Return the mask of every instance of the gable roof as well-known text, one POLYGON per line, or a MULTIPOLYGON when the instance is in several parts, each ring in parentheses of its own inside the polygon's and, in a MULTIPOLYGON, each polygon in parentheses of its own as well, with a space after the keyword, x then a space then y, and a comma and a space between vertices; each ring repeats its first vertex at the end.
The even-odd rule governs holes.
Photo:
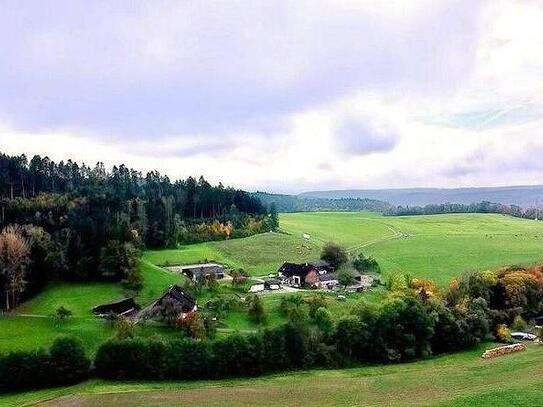
POLYGON ((309 264, 300 264, 285 262, 278 271, 281 274, 286 277, 298 276, 304 278, 311 271, 316 269, 315 267, 309 264))
POLYGON ((218 268, 223 269, 224 267, 223 265, 213 262, 208 262, 210 263, 193 264, 181 265, 177 266, 183 270, 190 269, 202 269, 202 270, 210 268, 218 268))
POLYGON ((317 260, 315 261, 309 262, 308 264, 318 269, 319 270, 328 269, 332 268, 329 262, 325 260, 317 260))
POLYGON ((184 292, 181 287, 173 284, 151 307, 153 308, 162 304, 165 299, 170 299, 177 303, 181 308, 184 313, 189 312, 193 310, 196 304, 195 300, 184 292))

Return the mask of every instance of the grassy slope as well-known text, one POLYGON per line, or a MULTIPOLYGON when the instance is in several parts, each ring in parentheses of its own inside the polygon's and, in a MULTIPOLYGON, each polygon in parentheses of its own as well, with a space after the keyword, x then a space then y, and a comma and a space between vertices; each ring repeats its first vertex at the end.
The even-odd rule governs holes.
POLYGON ((328 241, 336 241, 346 246, 354 253, 360 251, 375 256, 382 266, 385 273, 394 272, 408 273, 413 276, 431 278, 442 284, 446 284, 454 277, 467 270, 493 268, 510 264, 526 264, 540 260, 543 256, 543 223, 492 214, 446 215, 402 217, 385 217, 370 213, 314 213, 281 214, 281 228, 290 235, 271 233, 254 236, 249 238, 184 246, 179 249, 146 252, 144 258, 152 264, 199 262, 207 259, 223 262, 233 268, 243 267, 253 275, 263 276, 275 271, 285 261, 308 261, 318 258, 321 245, 328 241), (310 233, 311 239, 308 243, 302 239, 302 233, 310 233))
POLYGON ((299 213, 282 216, 282 227, 289 232, 298 233, 302 231, 310 233, 317 239, 326 240, 335 240, 348 246, 353 246, 354 240, 363 242, 368 236, 364 228, 371 230, 375 227, 366 223, 372 222, 386 226, 389 234, 379 240, 358 246, 360 250, 377 258, 385 273, 392 272, 408 273, 413 276, 431 278, 441 284, 446 284, 454 277, 467 270, 492 268, 512 264, 527 264, 540 260, 543 256, 543 223, 493 214, 445 215, 402 217, 383 217, 371 214, 349 213, 299 213), (390 238, 393 230, 401 233, 400 237, 390 238))
POLYGON ((253 379, 195 382, 153 382, 109 383, 93 381, 69 388, 47 390, 0 397, 0 404, 8 406, 18 406, 42 400, 52 400, 39 405, 56 406, 106 406, 124 405, 139 406, 154 405, 169 406, 180 405, 203 406, 250 406, 255 405, 278 406, 292 405, 294 400, 313 406, 348 405, 403 406, 412 405, 461 406, 514 406, 539 405, 543 392, 543 348, 532 345, 526 352, 484 361, 479 357, 485 345, 470 351, 409 364, 365 367, 341 370, 296 372, 253 379))
MULTIPOLYGON (((20 306, 15 316, 5 316, 0 318, 0 351, 35 349, 42 346, 49 346, 57 336, 66 334, 73 335, 80 338, 88 350, 94 352, 99 344, 111 336, 115 331, 106 321, 95 318, 90 311, 96 305, 121 298, 129 293, 124 293, 120 284, 98 283, 87 283, 59 283, 51 284, 43 291, 35 297, 20 306), (58 326, 50 316, 61 305, 66 307, 73 312, 73 317, 58 326)), ((155 266, 142 262, 141 266, 145 284, 137 299, 138 303, 145 305, 155 299, 170 285, 181 280, 181 276, 165 272, 155 266)), ((171 335, 170 330, 146 327, 140 329, 140 334, 144 336, 151 335, 158 331, 164 334, 171 335)))
POLYGON ((242 239, 237 239, 184 246, 178 249, 174 249, 154 251, 145 251, 144 260, 157 265, 172 264, 183 264, 212 260, 227 264, 231 269, 243 268, 255 276, 260 276, 275 272, 282 263, 287 260, 294 261, 303 261, 318 258, 320 246, 312 243, 306 243, 302 238, 278 233, 266 233, 242 239))

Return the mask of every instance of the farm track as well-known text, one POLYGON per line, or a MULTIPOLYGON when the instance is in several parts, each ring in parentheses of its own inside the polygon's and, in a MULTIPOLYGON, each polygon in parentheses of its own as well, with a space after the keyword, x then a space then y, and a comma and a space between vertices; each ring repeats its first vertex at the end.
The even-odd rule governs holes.
POLYGON ((369 219, 365 219, 368 221, 372 221, 383 225, 392 232, 392 235, 387 236, 382 238, 374 239, 370 241, 361 243, 347 248, 347 252, 352 252, 356 250, 359 250, 366 247, 385 242, 391 240, 397 239, 402 237, 402 232, 398 229, 391 225, 387 223, 375 220, 369 219))

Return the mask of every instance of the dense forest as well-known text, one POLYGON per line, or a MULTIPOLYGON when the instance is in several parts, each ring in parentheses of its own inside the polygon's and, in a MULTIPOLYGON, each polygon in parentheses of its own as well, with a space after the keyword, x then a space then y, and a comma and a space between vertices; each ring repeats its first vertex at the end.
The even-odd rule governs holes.
POLYGON ((202 177, 173 181, 153 170, 145 175, 124 165, 114 166, 109 172, 101 162, 92 167, 71 161, 55 163, 46 157, 34 156, 29 162, 26 156, 11 156, 0 154, 0 293, 4 293, 3 307, 8 309, 26 296, 36 292, 50 279, 73 280, 122 280, 136 288, 140 283, 137 268, 137 251, 142 247, 159 247, 174 246, 179 242, 212 240, 246 236, 276 228, 276 217, 266 217, 266 210, 258 199, 243 191, 218 185, 213 187, 202 177))
POLYGON ((384 215, 393 216, 426 215, 456 213, 491 213, 500 214, 529 219, 540 219, 540 210, 536 208, 524 208, 514 205, 506 205, 484 201, 479 203, 465 204, 446 203, 442 204, 432 204, 422 207, 418 206, 406 207, 401 206, 391 207, 384 211, 384 215))
POLYGON ((293 195, 273 194, 262 192, 257 192, 252 195, 259 199, 265 207, 270 208, 274 203, 278 212, 286 213, 291 212, 330 211, 370 211, 383 213, 393 208, 389 203, 377 200, 360 198, 352 198, 330 199, 306 197, 293 195))

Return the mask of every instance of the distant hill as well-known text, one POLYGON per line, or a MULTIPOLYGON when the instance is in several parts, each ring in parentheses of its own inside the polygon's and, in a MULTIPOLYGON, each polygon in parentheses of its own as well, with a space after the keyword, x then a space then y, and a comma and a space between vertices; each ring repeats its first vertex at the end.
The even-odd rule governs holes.
POLYGON ((510 205, 517 205, 524 208, 535 207, 537 202, 543 205, 543 185, 531 186, 490 187, 445 189, 433 188, 378 189, 317 191, 307 192, 298 195, 299 198, 322 199, 335 199, 356 198, 383 201, 393 205, 412 206, 423 206, 431 204, 453 203, 468 204, 486 201, 510 205))
POLYGON ((273 194, 262 192, 256 192, 251 195, 257 197, 268 210, 273 202, 276 206, 277 211, 282 213, 289 212, 324 211, 363 211, 365 210, 383 213, 392 209, 391 205, 386 202, 371 199, 359 198, 330 199, 324 198, 303 197, 294 195, 289 195, 273 194))

